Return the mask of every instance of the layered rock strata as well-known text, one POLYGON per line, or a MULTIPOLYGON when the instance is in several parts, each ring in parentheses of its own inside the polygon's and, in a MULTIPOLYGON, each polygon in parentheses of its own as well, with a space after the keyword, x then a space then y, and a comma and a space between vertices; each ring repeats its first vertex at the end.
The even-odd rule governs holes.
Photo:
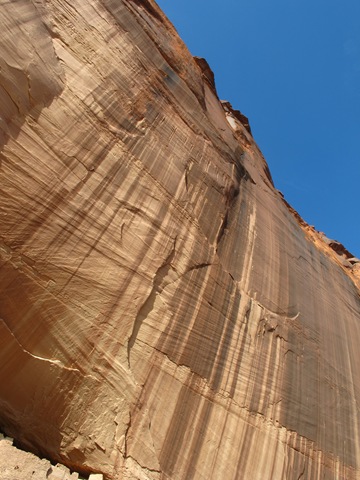
POLYGON ((109 479, 336 479, 360 479, 359 403, 360 399, 360 301, 355 262, 345 266, 325 241, 303 225, 274 188, 268 168, 249 131, 248 123, 227 103, 221 104, 205 62, 194 60, 153 0, 23 1, 1 3, 0 120, 2 150, 0 160, 0 426, 22 445, 83 474, 100 471, 109 479))

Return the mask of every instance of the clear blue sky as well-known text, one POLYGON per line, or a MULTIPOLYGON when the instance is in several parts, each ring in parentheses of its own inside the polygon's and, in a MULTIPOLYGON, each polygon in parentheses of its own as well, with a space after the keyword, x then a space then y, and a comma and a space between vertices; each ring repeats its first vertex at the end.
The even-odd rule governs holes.
POLYGON ((214 71, 219 98, 229 100, 233 106, 249 117, 253 135, 268 162, 276 187, 282 191, 288 201, 310 225, 339 241, 356 256, 360 258, 360 221, 359 217, 360 175, 360 0, 224 0, 220 2, 213 0, 157 0, 158 4, 172 22, 193 55, 205 57, 214 71))

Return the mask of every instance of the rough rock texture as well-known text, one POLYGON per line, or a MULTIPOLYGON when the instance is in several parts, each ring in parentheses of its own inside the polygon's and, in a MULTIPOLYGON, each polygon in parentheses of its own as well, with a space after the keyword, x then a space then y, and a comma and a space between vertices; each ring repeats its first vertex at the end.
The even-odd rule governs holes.
POLYGON ((153 0, 24 0, 1 2, 0 119, 2 153, 0 159, 0 426, 23 446, 82 473, 101 472, 111 479, 248 479, 360 479, 359 407, 360 403, 360 329, 359 262, 345 261, 320 235, 300 220, 273 186, 266 164, 239 113, 219 101, 206 62, 193 59, 153 0))
MULTIPOLYGON (((61 464, 53 465, 46 459, 40 459, 31 453, 25 452, 13 446, 13 439, 9 437, 4 437, 0 432, 0 476, 1 480, 83 480, 76 472, 71 472, 68 468, 61 464)), ((103 480, 102 474, 90 474, 89 480, 103 480)))

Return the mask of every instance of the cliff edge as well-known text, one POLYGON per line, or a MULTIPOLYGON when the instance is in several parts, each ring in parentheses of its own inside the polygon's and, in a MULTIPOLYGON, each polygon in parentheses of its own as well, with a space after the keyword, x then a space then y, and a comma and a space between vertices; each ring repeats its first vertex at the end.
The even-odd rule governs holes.
POLYGON ((193 58, 153 0, 21 1, 4 3, 1 9, 0 110, 0 428, 22 446, 85 476, 95 471, 107 479, 180 480, 360 479, 359 409, 360 405, 360 302, 357 263, 308 226, 293 212, 273 185, 267 164, 253 139, 247 119, 216 95, 215 84, 206 62, 193 58))

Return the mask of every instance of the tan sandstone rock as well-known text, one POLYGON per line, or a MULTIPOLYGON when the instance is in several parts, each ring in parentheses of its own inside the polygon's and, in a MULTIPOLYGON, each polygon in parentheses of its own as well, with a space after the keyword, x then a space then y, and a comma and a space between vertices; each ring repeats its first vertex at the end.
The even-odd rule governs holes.
MULTIPOLYGON (((68 468, 61 464, 53 465, 46 459, 41 459, 31 453, 23 451, 13 446, 13 439, 4 436, 0 433, 0 480, 81 480, 77 472, 71 472, 68 468)), ((89 480, 102 480, 102 475, 96 475, 89 476, 89 480)))
POLYGON ((170 479, 183 480, 360 479, 359 403, 360 399, 360 297, 353 264, 344 265, 335 251, 296 216, 273 185, 265 161, 251 136, 247 119, 217 98, 212 76, 205 61, 194 60, 153 0, 134 0, 21 0, 1 4, 0 124, 2 149, 0 162, 0 425, 23 446, 82 473, 101 472, 109 479, 170 479))

